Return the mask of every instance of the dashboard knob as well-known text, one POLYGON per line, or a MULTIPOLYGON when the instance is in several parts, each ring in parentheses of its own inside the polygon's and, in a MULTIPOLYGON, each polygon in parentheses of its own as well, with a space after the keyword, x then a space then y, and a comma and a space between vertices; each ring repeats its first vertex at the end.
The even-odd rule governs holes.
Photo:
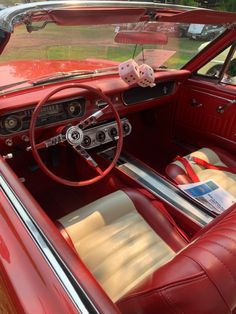
POLYGON ((10 147, 13 145, 13 140, 9 138, 10 139, 6 139, 5 142, 5 144, 10 147))
POLYGON ((25 142, 29 142, 29 136, 25 135, 22 135, 21 139, 25 142))

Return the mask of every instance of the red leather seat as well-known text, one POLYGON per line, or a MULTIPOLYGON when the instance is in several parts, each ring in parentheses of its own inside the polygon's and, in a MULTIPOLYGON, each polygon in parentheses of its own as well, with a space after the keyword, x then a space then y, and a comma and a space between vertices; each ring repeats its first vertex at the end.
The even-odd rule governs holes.
POLYGON ((197 177, 198 181, 203 181, 211 179, 215 181, 219 185, 235 197, 236 197, 236 158, 223 150, 218 148, 203 148, 173 162, 166 167, 166 173, 175 183, 180 184, 186 184, 196 182, 191 174, 193 172, 197 177), (200 158, 202 160, 219 169, 213 169, 207 168, 193 161, 194 157, 200 158), (188 164, 187 166, 183 164, 184 159, 188 164), (185 168, 190 166, 190 170, 185 168), (226 172, 225 169, 231 170, 226 172))
POLYGON ((175 223, 169 219, 154 207, 150 201, 141 194, 133 190, 127 189, 123 191, 119 190, 79 209, 61 218, 59 221, 61 232, 68 244, 72 247, 106 292, 112 301, 115 302, 121 298, 124 294, 139 283, 151 273, 169 260, 188 243, 183 237, 175 223))
POLYGON ((160 268, 147 278, 137 287, 131 291, 117 303, 122 312, 127 314, 132 313, 145 313, 152 314, 161 313, 168 314, 172 313, 201 314, 221 314, 232 313, 236 307, 236 206, 234 206, 218 217, 198 234, 188 246, 182 250, 170 261, 160 268))
POLYGON ((70 239, 69 243, 78 254, 122 313, 126 314, 141 313, 153 314, 160 313, 168 314, 175 313, 218 314, 231 313, 236 307, 236 205, 226 211, 198 233, 190 243, 182 238, 174 223, 153 206, 151 202, 142 195, 132 190, 125 190, 116 192, 101 199, 60 219, 64 231, 70 239), (111 270, 117 271, 117 266, 122 269, 122 275, 113 277, 111 270), (141 281, 136 278, 128 279, 133 275, 142 277, 141 281), (145 268, 150 261, 151 273, 145 268), (122 284, 128 280, 130 289, 122 284), (125 293, 116 288, 124 286, 125 293), (107 286, 107 279, 114 287, 107 286), (165 261, 159 263, 158 256, 165 261), (158 237, 153 236, 153 229, 158 237), (149 228, 145 225, 149 222, 149 228), (140 252, 139 243, 142 247, 140 252), (126 206, 131 208, 126 210, 126 206))

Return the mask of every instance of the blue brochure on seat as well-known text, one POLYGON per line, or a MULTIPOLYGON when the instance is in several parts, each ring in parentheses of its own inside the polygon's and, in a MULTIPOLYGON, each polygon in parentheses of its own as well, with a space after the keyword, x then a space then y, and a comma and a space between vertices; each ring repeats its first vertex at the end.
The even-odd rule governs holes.
POLYGON ((215 182, 212 180, 207 180, 209 181, 205 181, 196 183, 181 185, 179 185, 179 188, 191 197, 197 201, 204 205, 211 210, 219 214, 231 206, 236 202, 236 200, 233 195, 232 195, 226 191, 215 182))

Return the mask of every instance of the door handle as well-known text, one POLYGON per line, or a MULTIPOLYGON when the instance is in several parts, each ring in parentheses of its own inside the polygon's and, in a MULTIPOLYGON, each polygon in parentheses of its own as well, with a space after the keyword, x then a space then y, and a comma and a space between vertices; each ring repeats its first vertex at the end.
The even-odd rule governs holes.
POLYGON ((197 107, 202 107, 203 105, 203 104, 198 102, 194 97, 192 100, 191 98, 191 106, 194 107, 199 108, 197 107))
POLYGON ((216 109, 217 112, 221 114, 223 114, 227 108, 233 104, 235 104, 236 102, 236 100, 234 99, 232 100, 227 103, 223 105, 219 105, 216 109))

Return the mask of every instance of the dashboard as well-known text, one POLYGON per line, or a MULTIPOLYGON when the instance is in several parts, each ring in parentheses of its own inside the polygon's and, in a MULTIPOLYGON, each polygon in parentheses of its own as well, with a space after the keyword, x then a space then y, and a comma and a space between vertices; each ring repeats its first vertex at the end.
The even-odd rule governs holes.
MULTIPOLYGON (((90 85, 101 91, 110 98, 119 113, 120 117, 128 117, 122 119, 123 130, 124 136, 130 135, 132 128, 128 118, 130 114, 170 102, 175 101, 176 92, 181 81, 189 75, 188 71, 181 70, 174 72, 163 72, 157 73, 158 77, 155 88, 144 88, 136 86, 128 86, 117 77, 109 77, 109 81, 106 77, 99 77, 88 83, 90 85)), ((29 138, 28 132, 32 114, 36 104, 48 93, 54 89, 54 86, 43 87, 24 93, 20 93, 17 95, 4 96, 0 98, 0 102, 2 114, 0 112, 0 142, 3 146, 4 152, 9 152, 10 148, 16 145, 28 146, 29 138)), ((38 135, 48 128, 48 129, 65 124, 76 122, 81 118, 88 116, 106 105, 104 101, 100 99, 96 99, 96 95, 92 95, 87 92, 80 92, 80 95, 76 89, 71 92, 65 91, 60 95, 60 99, 50 101, 43 106, 37 120, 36 126, 38 135)), ((117 130, 115 125, 111 122, 114 117, 108 113, 103 116, 104 121, 98 126, 90 128, 85 132, 83 146, 89 149, 109 142, 115 139, 117 135, 117 130)))
MULTIPOLYGON (((90 102, 84 97, 78 97, 76 98, 71 98, 55 102, 50 102, 42 107, 37 120, 36 127, 48 127, 59 124, 66 122, 64 121, 72 122, 78 118, 82 118, 86 113, 86 106, 90 112, 90 102)), ((29 142, 28 132, 32 115, 35 107, 29 107, 22 110, 14 111, 5 114, 0 117, 0 136, 5 140, 5 144, 10 147, 15 143, 16 138, 20 138, 25 142, 29 142)), ((96 126, 84 130, 82 146, 87 149, 89 149, 111 142, 118 139, 118 130, 116 121, 106 122, 96 126)), ((130 122, 126 118, 122 118, 121 121, 124 137, 130 134, 132 129, 130 122)), ((99 99, 96 102, 97 111, 107 105, 107 103, 99 99)))
MULTIPOLYGON (((36 126, 38 127, 55 124, 59 122, 65 121, 70 119, 77 118, 84 116, 85 112, 85 107, 86 99, 82 97, 79 98, 71 99, 59 102, 51 103, 43 106, 37 120, 36 126)), ((29 128, 31 117, 34 110, 34 107, 12 112, 7 114, 0 117, 0 136, 6 136, 28 130, 29 128)))

